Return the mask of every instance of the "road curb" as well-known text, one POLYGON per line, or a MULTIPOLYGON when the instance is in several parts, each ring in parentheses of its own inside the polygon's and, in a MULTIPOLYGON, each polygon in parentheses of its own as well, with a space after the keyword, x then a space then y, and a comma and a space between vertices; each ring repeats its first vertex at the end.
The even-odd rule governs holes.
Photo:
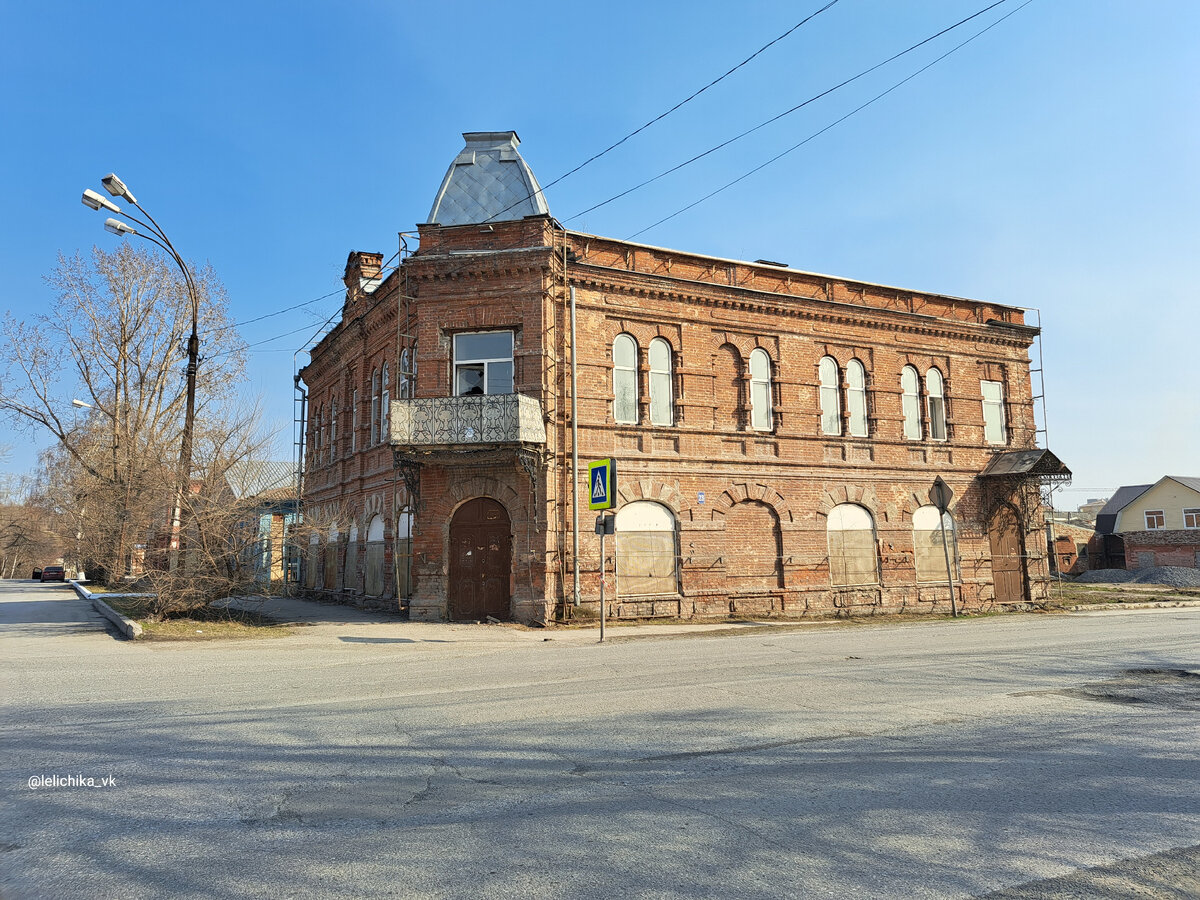
POLYGON ((1064 607, 1071 612, 1088 611, 1105 611, 1141 609, 1189 608, 1200 607, 1200 601, 1182 600, 1184 601, 1154 601, 1123 603, 1093 604, 1083 604, 1064 607))
POLYGON ((91 602, 94 609, 115 625, 120 632, 130 639, 135 639, 143 634, 143 629, 141 625, 116 611, 97 595, 89 591, 74 580, 70 582, 80 597, 91 602))

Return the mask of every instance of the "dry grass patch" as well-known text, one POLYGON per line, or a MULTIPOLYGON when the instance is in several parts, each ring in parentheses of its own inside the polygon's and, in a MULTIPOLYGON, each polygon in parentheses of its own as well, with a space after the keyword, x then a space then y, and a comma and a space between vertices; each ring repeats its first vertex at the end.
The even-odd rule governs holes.
POLYGON ((261 614, 235 608, 213 607, 202 607, 175 614, 156 615, 151 612, 147 599, 114 597, 105 601, 116 611, 138 622, 144 630, 140 640, 161 641, 198 641, 256 639, 285 636, 293 633, 291 627, 261 614))

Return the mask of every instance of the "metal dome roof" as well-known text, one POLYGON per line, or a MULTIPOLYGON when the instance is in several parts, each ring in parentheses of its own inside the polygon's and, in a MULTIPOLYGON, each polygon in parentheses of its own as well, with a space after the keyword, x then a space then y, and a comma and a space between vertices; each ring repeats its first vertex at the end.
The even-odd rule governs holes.
POLYGON ((520 141, 515 131, 463 133, 466 145, 449 167, 434 201, 427 222, 445 225, 459 225, 519 219, 526 216, 550 213, 541 190, 531 170, 517 150, 520 141))

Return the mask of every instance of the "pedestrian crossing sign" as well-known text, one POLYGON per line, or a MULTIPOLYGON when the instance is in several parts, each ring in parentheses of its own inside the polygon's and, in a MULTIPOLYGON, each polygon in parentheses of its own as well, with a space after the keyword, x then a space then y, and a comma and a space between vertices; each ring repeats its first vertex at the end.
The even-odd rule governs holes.
POLYGON ((610 509, 614 507, 615 503, 616 482, 615 459, 604 459, 588 463, 589 509, 596 510, 610 509))

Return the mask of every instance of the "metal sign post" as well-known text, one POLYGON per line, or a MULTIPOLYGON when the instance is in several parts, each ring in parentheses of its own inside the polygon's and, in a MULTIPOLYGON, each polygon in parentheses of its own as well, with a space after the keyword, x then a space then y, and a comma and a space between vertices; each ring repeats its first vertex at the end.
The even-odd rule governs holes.
POLYGON ((605 594, 605 536, 609 534, 615 534, 615 516, 601 514, 596 517, 595 531, 600 537, 600 636, 599 641, 603 643, 605 636, 605 623, 606 617, 605 594))
POLYGON ((953 497, 953 492, 940 475, 935 478, 934 483, 929 492, 929 499, 939 512, 939 524, 942 536, 951 606, 953 618, 958 616, 955 594, 955 590, 946 534, 945 520, 950 502, 953 497))

